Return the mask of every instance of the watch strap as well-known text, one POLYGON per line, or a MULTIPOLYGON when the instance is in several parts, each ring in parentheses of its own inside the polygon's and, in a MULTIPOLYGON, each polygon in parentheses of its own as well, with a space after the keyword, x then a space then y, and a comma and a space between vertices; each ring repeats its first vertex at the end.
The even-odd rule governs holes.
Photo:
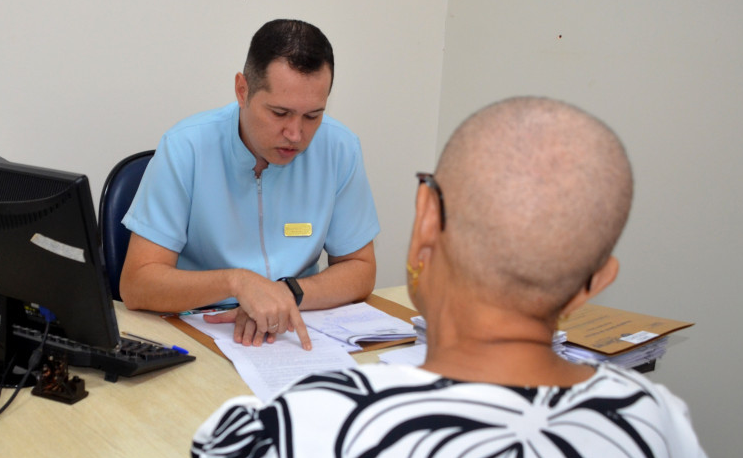
POLYGON ((296 304, 299 308, 303 298, 303 291, 295 277, 281 277, 276 281, 283 281, 288 287, 294 296, 296 304))

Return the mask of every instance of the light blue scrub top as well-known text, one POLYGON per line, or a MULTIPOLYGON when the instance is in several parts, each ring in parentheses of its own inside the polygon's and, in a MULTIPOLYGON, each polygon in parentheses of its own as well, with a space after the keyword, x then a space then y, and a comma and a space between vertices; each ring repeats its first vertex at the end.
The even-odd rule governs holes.
POLYGON ((307 276, 318 272, 318 260, 323 248, 332 256, 342 256, 357 251, 373 240, 380 230, 372 195, 365 172, 358 137, 341 123, 326 115, 308 148, 286 166, 269 165, 257 180, 253 168, 257 162, 238 135, 239 105, 235 102, 225 107, 197 114, 180 122, 165 134, 148 166, 133 202, 122 222, 132 232, 179 254, 177 268, 188 270, 206 270, 238 267, 248 269, 273 280, 286 276, 307 276), (285 237, 284 226, 288 223, 311 223, 311 236, 285 237))

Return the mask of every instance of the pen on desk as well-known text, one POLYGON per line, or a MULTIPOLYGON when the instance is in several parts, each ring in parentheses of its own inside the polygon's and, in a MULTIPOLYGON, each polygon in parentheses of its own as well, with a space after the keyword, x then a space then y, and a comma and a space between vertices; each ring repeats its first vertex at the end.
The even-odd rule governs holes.
POLYGON ((185 349, 181 347, 174 345, 167 345, 147 338, 127 332, 121 332, 122 336, 123 334, 132 338, 140 340, 144 342, 160 346, 166 348, 171 348, 176 351, 183 354, 188 354, 189 352, 185 349))
POLYGON ((217 312, 227 311, 238 307, 238 304, 228 304, 224 305, 216 305, 213 307, 202 309, 194 309, 181 312, 177 312, 161 314, 160 317, 167 318, 165 317, 184 316, 202 314, 212 313, 217 312))

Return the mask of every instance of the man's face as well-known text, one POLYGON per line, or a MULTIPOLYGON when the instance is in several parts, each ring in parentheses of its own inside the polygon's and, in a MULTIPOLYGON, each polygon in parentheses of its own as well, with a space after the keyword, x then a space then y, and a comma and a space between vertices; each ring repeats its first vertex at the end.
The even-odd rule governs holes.
POLYGON ((268 164, 284 165, 290 163, 296 156, 307 148, 320 124, 329 94, 331 82, 331 71, 326 65, 318 71, 310 74, 302 74, 292 69, 284 59, 278 59, 269 64, 266 74, 267 88, 256 92, 249 102, 247 99, 248 89, 246 78, 240 72, 236 76, 236 94, 240 109, 240 136, 247 147, 257 159, 256 172, 260 173, 268 164))

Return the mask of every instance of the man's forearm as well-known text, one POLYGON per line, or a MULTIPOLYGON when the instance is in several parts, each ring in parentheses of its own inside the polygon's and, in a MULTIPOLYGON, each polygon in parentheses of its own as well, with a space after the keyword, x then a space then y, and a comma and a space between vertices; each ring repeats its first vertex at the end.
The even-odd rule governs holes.
MULTIPOLYGON (((254 272, 244 269, 227 269, 204 271, 189 271, 176 268, 178 254, 157 245, 133 233, 123 268, 120 283, 122 299, 128 308, 170 312, 183 311, 218 302, 231 297, 236 297, 247 311, 262 309, 270 314, 270 309, 292 298, 287 289, 287 296, 271 281, 254 272)), ((301 309, 313 309, 328 308, 363 299, 369 295, 374 288, 376 272, 376 264, 373 241, 349 255, 328 258, 329 267, 317 275, 298 280, 305 294, 301 309)))
POLYGON ((346 304, 364 299, 370 295, 374 288, 376 277, 376 262, 374 256, 373 246, 371 243, 357 252, 360 256, 340 260, 333 263, 326 269, 314 276, 298 279, 304 292, 304 296, 300 310, 324 309, 346 304))
POLYGON ((250 272, 242 269, 229 269, 205 271, 187 271, 164 265, 156 264, 149 264, 128 275, 123 275, 121 281, 121 292, 123 301, 128 308, 170 312, 175 312, 187 310, 219 302, 233 295, 235 282, 245 281, 244 277, 249 276, 250 272))

